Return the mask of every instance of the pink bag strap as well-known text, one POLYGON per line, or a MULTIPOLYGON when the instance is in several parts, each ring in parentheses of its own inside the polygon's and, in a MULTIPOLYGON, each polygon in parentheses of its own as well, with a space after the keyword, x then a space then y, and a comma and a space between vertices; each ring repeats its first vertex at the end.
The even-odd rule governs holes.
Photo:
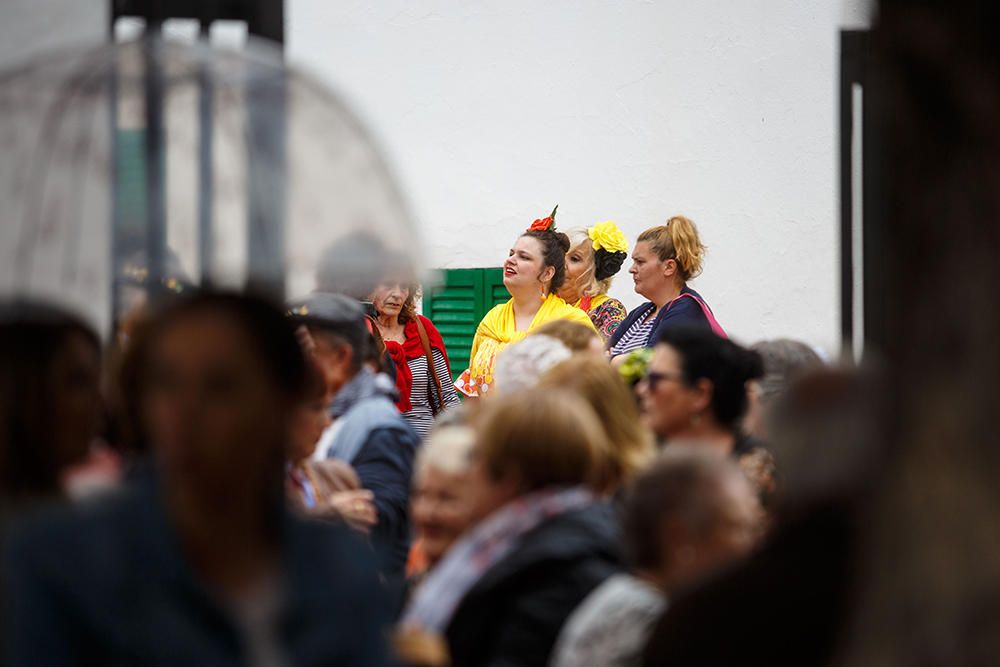
POLYGON ((703 300, 691 293, 683 293, 671 302, 668 309, 681 298, 685 297, 689 297, 695 301, 700 307, 710 326, 713 333, 724 339, 728 339, 728 335, 716 319, 710 308, 703 300))

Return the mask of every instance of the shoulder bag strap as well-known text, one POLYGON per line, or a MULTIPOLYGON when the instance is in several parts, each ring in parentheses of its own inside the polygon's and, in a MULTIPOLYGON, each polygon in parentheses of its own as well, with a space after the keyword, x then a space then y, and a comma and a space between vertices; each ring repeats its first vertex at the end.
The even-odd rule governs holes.
POLYGON ((420 340, 428 365, 428 373, 431 380, 430 386, 436 390, 436 395, 437 401, 431 400, 430 405, 433 415, 436 416, 443 408, 443 389, 437 375, 432 352, 427 332, 419 316, 417 316, 415 320, 420 340))
POLYGON ((697 303, 709 324, 713 333, 722 338, 727 339, 728 335, 717 320, 708 305, 701 299, 690 293, 683 293, 671 302, 667 310, 682 297, 689 297, 697 303))

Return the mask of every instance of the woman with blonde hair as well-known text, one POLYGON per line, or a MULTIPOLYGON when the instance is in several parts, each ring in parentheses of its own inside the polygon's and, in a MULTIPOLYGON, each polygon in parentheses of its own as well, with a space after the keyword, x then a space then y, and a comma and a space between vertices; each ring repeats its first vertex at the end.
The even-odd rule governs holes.
POLYGON ((584 399, 595 412, 604 430, 606 447, 601 449, 605 459, 596 484, 601 491, 610 495, 616 493, 637 473, 650 463, 654 455, 653 436, 641 423, 636 403, 629 389, 606 361, 591 355, 578 355, 554 367, 541 377, 538 387, 568 390, 584 399))
POLYGON ((608 296, 614 275, 618 273, 627 256, 628 248, 627 240, 618 226, 613 221, 605 221, 586 228, 576 228, 568 231, 571 246, 566 255, 566 280, 558 294, 568 303, 586 312, 605 341, 612 336, 628 313, 621 301, 608 296))
POLYGON ((640 234, 632 254, 633 264, 630 270, 637 293, 647 298, 647 302, 632 310, 608 342, 612 359, 640 348, 653 346, 664 329, 681 324, 709 329, 723 337, 727 336, 703 298, 688 286, 688 282, 700 274, 706 249, 700 240, 697 228, 691 220, 682 216, 674 216, 664 225, 651 228, 640 234))

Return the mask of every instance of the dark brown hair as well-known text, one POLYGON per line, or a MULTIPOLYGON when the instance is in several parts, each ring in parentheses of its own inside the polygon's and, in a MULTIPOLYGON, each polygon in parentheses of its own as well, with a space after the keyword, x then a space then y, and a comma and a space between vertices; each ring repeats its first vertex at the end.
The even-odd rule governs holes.
POLYGON ((97 350, 101 348, 96 334, 78 318, 59 308, 32 302, 15 302, 0 306, 0 437, 0 501, 18 503, 59 494, 59 473, 55 459, 55 428, 50 414, 53 389, 51 368, 61 348, 73 334, 82 337, 97 350))
POLYGON ((543 249, 543 269, 552 266, 555 271, 549 287, 549 293, 556 293, 566 280, 566 271, 565 256, 571 246, 569 237, 564 233, 548 229, 550 230, 530 230, 523 233, 521 237, 529 237, 539 241, 543 249))

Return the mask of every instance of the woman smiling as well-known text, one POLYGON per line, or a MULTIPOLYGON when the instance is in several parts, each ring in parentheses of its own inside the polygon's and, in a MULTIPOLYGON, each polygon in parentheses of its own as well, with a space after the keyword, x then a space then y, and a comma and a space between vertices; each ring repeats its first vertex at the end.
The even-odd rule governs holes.
POLYGON ((497 354, 508 344, 521 340, 537 328, 553 320, 566 319, 578 322, 593 330, 594 326, 585 311, 569 305, 556 294, 566 280, 566 253, 570 248, 570 240, 566 235, 555 230, 554 222, 557 206, 549 217, 537 220, 515 242, 503 267, 503 283, 512 296, 510 300, 493 308, 479 324, 473 342, 469 367, 454 384, 465 396, 476 397, 487 394, 494 386, 493 370, 497 354))

